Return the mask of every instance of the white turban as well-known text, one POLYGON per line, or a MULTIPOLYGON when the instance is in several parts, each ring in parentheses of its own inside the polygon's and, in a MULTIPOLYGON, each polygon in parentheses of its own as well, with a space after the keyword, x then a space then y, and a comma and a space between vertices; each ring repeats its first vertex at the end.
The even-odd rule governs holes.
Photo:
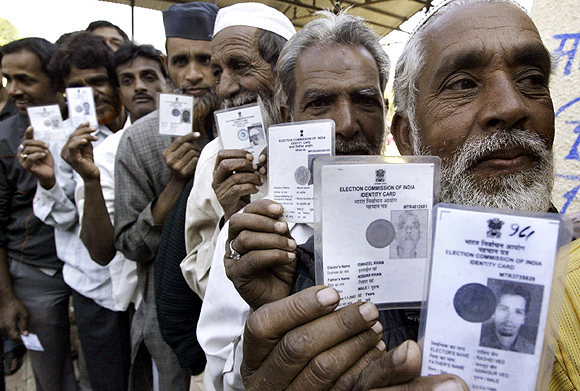
POLYGON ((220 31, 228 27, 235 26, 248 26, 257 28, 275 33, 288 40, 295 34, 295 29, 290 20, 281 12, 262 3, 246 2, 244 3, 239 3, 223 8, 219 10, 215 22, 213 36, 217 35, 220 31))

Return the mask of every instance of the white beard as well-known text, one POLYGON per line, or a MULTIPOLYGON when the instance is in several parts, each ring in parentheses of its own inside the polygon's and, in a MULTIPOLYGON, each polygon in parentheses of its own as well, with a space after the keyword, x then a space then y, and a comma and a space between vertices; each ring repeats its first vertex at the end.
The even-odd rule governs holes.
MULTIPOLYGON (((552 153, 536 133, 514 129, 510 130, 501 130, 488 134, 461 146, 456 152, 451 162, 442 162, 440 202, 486 207, 511 209, 540 212, 546 212, 551 206, 551 194, 554 181, 554 170, 552 153), (495 151, 520 145, 532 154, 533 164, 532 168, 519 172, 491 177, 483 180, 477 180, 471 172, 472 166, 483 157, 495 151)), ((429 155, 429 149, 419 147, 420 151, 415 151, 416 154, 429 155)))

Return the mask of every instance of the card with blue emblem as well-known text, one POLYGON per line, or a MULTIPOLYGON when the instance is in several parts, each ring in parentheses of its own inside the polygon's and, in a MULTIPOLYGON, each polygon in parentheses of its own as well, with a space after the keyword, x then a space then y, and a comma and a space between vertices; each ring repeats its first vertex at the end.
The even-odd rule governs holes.
POLYGON ((422 308, 420 338, 423 350, 422 375, 449 373, 458 375, 474 390, 524 390, 544 389, 550 376, 553 357, 549 352, 550 336, 549 326, 559 313, 557 306, 550 311, 550 301, 559 285, 553 283, 563 265, 557 262, 559 249, 569 241, 570 235, 560 216, 554 213, 541 214, 499 209, 479 208, 439 203, 433 210, 434 232, 426 299, 422 308))

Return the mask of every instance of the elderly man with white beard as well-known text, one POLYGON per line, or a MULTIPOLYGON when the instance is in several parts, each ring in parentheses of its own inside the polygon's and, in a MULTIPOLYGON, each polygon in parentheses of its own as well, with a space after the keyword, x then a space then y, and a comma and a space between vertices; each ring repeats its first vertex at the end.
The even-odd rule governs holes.
MULTIPOLYGON (((283 13, 262 3, 238 3, 222 9, 217 14, 211 46, 212 53, 211 64, 216 80, 216 92, 223 101, 226 108, 260 102, 263 107, 264 123, 267 129, 270 124, 282 122, 272 107, 274 92, 274 68, 284 44, 295 32, 293 25, 283 13)), ((206 146, 200 156, 193 187, 187 202, 185 233, 187 255, 181 264, 183 274, 190 287, 203 299, 218 233, 225 222, 235 213, 250 202, 250 198, 255 199, 263 197, 265 167, 259 170, 253 163, 253 156, 244 150, 224 149, 219 136, 206 146)), ((265 154, 260 160, 265 163, 265 154)))
MULTIPOLYGON (((442 180, 440 200, 446 202, 543 212, 554 211, 550 199, 553 177, 551 150, 554 136, 554 111, 548 86, 552 60, 529 16, 511 0, 452 0, 439 7, 424 20, 410 38, 396 67, 395 82, 395 113, 391 129, 401 155, 436 155, 442 159, 442 180)), ((231 219, 229 245, 242 255, 238 261, 226 261, 226 271, 236 286, 244 285, 244 299, 257 292, 265 292, 261 276, 266 273, 276 276, 283 271, 298 270, 299 276, 284 281, 300 281, 299 292, 287 297, 261 297, 261 306, 251 313, 246 323, 241 373, 247 390, 299 389, 368 389, 429 389, 464 390, 468 387, 457 377, 449 375, 419 377, 421 358, 419 347, 412 341, 406 341, 386 352, 375 346, 363 347, 376 318, 359 303, 335 311, 339 298, 335 289, 314 285, 312 248, 288 249, 280 238, 278 215, 282 215, 275 203, 265 203, 231 219), (254 239, 259 236, 268 240, 256 247, 254 239), (247 279, 250 269, 256 277, 253 282, 247 279), (278 254, 272 262, 273 249, 278 254)), ((418 316, 407 311, 406 316, 391 319, 384 327, 387 337, 387 346, 402 336, 395 330, 406 321, 413 321, 418 328, 418 316)))

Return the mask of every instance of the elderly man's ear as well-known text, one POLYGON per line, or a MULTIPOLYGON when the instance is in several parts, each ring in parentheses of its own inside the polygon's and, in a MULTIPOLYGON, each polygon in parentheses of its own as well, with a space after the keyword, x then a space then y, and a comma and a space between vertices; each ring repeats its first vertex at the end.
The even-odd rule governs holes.
POLYGON ((413 137, 411 133, 411 128, 410 123, 408 118, 401 113, 395 113, 392 120, 391 125, 391 132, 397 147, 401 155, 413 155, 413 137))

